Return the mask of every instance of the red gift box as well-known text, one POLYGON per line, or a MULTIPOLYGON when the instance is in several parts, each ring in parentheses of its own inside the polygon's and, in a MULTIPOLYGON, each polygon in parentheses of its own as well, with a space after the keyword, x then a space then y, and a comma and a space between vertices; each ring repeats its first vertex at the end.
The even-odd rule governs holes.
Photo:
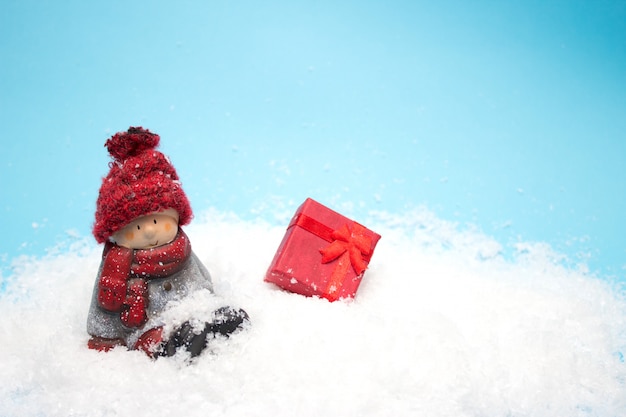
POLYGON ((373 254, 376 245, 381 236, 374 232, 313 200, 308 198, 297 210, 289 225, 281 243, 267 272, 264 281, 273 283, 286 290, 307 296, 318 296, 333 301, 343 298, 353 298, 359 286, 365 270, 373 254))

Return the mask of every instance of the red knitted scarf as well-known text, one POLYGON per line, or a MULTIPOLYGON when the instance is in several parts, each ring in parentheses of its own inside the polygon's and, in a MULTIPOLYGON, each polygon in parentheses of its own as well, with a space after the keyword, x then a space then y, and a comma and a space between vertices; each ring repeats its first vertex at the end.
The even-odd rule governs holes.
POLYGON ((153 278, 162 278, 174 274, 183 268, 191 253, 191 247, 188 237, 181 229, 174 240, 168 244, 150 249, 139 249, 135 250, 119 246, 107 241, 103 254, 102 267, 98 284, 98 303, 103 309, 113 312, 119 312, 122 323, 128 327, 140 327, 147 321, 148 293, 147 281, 153 278))

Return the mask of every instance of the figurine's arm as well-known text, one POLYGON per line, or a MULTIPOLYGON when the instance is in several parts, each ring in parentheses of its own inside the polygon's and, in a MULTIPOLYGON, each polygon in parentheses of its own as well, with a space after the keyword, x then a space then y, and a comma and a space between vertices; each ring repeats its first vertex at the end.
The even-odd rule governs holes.
POLYGON ((127 282, 132 260, 132 249, 115 246, 109 250, 105 256, 98 284, 98 304, 104 309, 108 311, 117 312, 121 311, 125 301, 127 292, 127 282))

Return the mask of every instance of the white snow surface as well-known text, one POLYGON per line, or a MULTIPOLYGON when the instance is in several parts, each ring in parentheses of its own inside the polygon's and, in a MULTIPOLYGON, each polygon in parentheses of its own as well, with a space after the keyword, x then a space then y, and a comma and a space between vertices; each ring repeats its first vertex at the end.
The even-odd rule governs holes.
POLYGON ((387 416, 534 416, 626 416, 626 297, 618 285, 592 275, 581 268, 562 266, 559 255, 543 244, 520 244, 514 260, 502 258, 500 244, 479 231, 463 229, 422 209, 402 214, 373 213, 366 219, 356 219, 382 236, 355 300, 334 302, 287 293, 262 280, 286 227, 242 220, 231 214, 208 210, 185 229, 196 253, 212 273, 217 295, 213 299, 197 296, 177 308, 190 316, 222 303, 246 309, 252 325, 228 339, 211 340, 209 349, 191 363, 184 354, 157 360, 120 348, 105 354, 87 349, 86 318, 102 248, 88 238, 74 240, 42 258, 14 259, 12 276, 3 278, 0 300, 0 416, 387 416))

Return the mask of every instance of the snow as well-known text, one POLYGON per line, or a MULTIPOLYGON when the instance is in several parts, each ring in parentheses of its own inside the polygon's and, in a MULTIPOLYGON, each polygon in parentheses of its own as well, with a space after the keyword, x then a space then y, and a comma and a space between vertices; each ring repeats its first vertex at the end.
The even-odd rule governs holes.
MULTIPOLYGON (((542 243, 520 242, 515 259, 503 259, 501 244, 477 230, 462 228, 422 209, 402 214, 374 213, 358 221, 383 235, 354 301, 333 302, 286 293, 262 281, 285 228, 260 221, 244 221, 233 215, 210 210, 198 216, 186 230, 195 251, 213 275, 218 298, 207 302, 242 307, 250 314, 253 325, 230 338, 211 341, 210 349, 190 364, 184 355, 153 361, 139 353, 118 349, 105 354, 86 349, 85 321, 101 250, 88 236, 68 242, 45 257, 14 259, 12 276, 2 278, 0 300, 0 416, 381 416, 626 416, 626 296, 616 284, 589 274, 583 267, 563 266, 561 256, 542 243)), ((190 313, 203 307, 202 295, 177 308, 190 313)))

